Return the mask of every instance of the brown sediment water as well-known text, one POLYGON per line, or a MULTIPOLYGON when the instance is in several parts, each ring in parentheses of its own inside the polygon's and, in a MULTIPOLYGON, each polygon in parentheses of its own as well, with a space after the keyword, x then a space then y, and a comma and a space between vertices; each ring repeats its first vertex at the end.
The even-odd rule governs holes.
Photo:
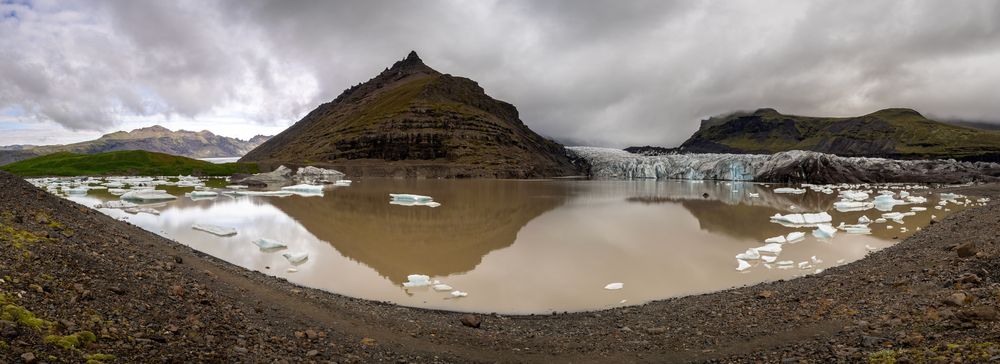
MULTIPOLYGON (((875 221, 884 211, 838 212, 832 206, 838 195, 811 191, 798 195, 772 193, 774 187, 751 183, 670 181, 602 181, 428 180, 364 179, 348 187, 327 189, 322 197, 266 197, 228 196, 196 201, 186 197, 157 206, 160 216, 101 208, 106 213, 232 263, 304 285, 350 296, 419 307, 463 311, 510 313, 540 313, 602 309, 799 276, 863 258, 869 251, 884 248, 928 225, 932 214, 940 218, 951 212, 934 209, 938 197, 922 189, 907 190, 929 200, 922 205, 895 205, 892 211, 906 212, 915 206, 928 208, 898 222, 872 223, 870 236, 838 232, 831 240, 812 237, 813 227, 787 227, 770 221, 770 215, 828 211, 833 217, 833 225, 855 223, 862 214, 875 221), (795 231, 807 233, 801 242, 786 244, 770 269, 760 261, 749 261, 753 267, 737 272, 735 255, 764 244, 764 239, 795 231), (409 274, 423 274, 468 294, 457 299, 427 287, 403 288, 409 274), (388 193, 408 193, 432 196, 440 207, 390 205, 388 193), (219 237, 190 228, 196 222, 236 228, 236 236, 219 237), (266 237, 288 245, 288 250, 262 251, 251 241, 266 237), (307 252, 310 259, 298 265, 290 264, 281 254, 307 252), (608 283, 623 282, 621 290, 604 290, 608 283), (776 261, 793 261, 791 269, 779 269, 776 261), (803 261, 810 267, 798 268, 803 261)), ((69 198, 89 206, 115 197, 95 190, 88 195, 69 198)), ((947 208, 957 211, 964 206, 950 204, 947 208)), ((177 195, 185 190, 171 189, 177 195)))

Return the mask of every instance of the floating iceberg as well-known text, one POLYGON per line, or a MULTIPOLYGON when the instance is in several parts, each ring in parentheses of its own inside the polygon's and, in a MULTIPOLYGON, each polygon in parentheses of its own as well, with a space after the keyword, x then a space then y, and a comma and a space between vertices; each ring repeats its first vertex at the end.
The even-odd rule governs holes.
POLYGON ((280 242, 271 239, 265 238, 262 238, 252 241, 252 243, 258 246, 262 250, 273 250, 282 249, 287 247, 286 245, 280 242))
POLYGON ((289 191, 236 191, 235 194, 243 196, 251 196, 274 197, 285 197, 294 195, 294 193, 289 191))
POLYGON ((338 180, 333 183, 334 186, 343 187, 347 187, 351 185, 353 181, 349 180, 338 180))
POLYGON ((774 243, 770 243, 761 247, 755 248, 756 252, 761 253, 781 254, 782 248, 782 244, 774 243))
POLYGON ((304 261, 308 259, 308 253, 302 252, 296 252, 292 253, 285 253, 281 255, 291 263, 294 264, 300 264, 304 262, 304 261))
POLYGON ((234 228, 221 226, 209 224, 195 224, 191 226, 193 229, 209 233, 215 235, 224 237, 236 235, 238 231, 234 228))
POLYGON ((281 190, 286 191, 300 192, 317 193, 321 193, 325 187, 321 185, 299 184, 297 185, 282 187, 281 190))
POLYGON ((146 207, 129 207, 122 210, 127 213, 134 214, 145 213, 153 215, 160 215, 160 211, 152 208, 146 207))
POLYGON ((407 276, 408 281, 403 283, 403 286, 408 288, 415 287, 420 287, 427 286, 431 285, 430 277, 426 275, 416 274, 412 274, 407 276))
POLYGON ((841 212, 863 211, 875 207, 875 204, 870 202, 848 201, 838 201, 833 204, 833 207, 837 210, 841 212))
POLYGON ((89 192, 89 188, 85 186, 80 186, 82 187, 78 187, 63 189, 64 192, 69 195, 85 195, 89 192))
POLYGON ((862 224, 848 225, 841 223, 837 228, 846 232, 846 233, 857 234, 870 234, 871 230, 867 224, 862 224))
POLYGON ((782 244, 787 242, 787 239, 783 236, 778 236, 774 237, 768 238, 763 241, 766 243, 780 243, 782 244))
POLYGON ((872 222, 868 217, 863 215, 864 216, 859 217, 858 222, 858 224, 864 224, 866 225, 872 222))
POLYGON ((783 187, 781 188, 777 188, 773 190, 774 193, 781 194, 803 194, 807 191, 806 190, 797 188, 783 187))
POLYGON ((789 243, 796 242, 804 238, 806 233, 802 232, 791 232, 793 233, 789 233, 786 237, 786 241, 789 243))
POLYGON ((118 188, 109 188, 108 190, 108 194, 109 193, 116 196, 120 196, 128 192, 129 191, 124 189, 118 188))
POLYGON ((189 193, 189 197, 197 198, 216 197, 218 196, 218 193, 213 191, 193 191, 189 193))
POLYGON ((436 291, 450 291, 454 288, 446 284, 436 284, 432 286, 432 289, 436 291))
POLYGON ((735 269, 738 271, 743 271, 750 268, 751 266, 749 263, 743 260, 737 259, 738 265, 739 266, 735 269))
POLYGON ((751 248, 744 253, 739 254, 735 256, 736 259, 747 260, 752 260, 759 259, 760 255, 757 249, 751 248))
POLYGON ((453 291, 449 294, 454 298, 457 298, 464 297, 468 296, 468 293, 466 292, 455 290, 457 291, 453 291))
POLYGON ((135 190, 124 193, 121 197, 122 200, 153 201, 160 201, 177 199, 176 197, 165 192, 166 191, 151 189, 146 190, 135 190))
POLYGON ((837 230, 829 224, 819 224, 816 229, 812 233, 814 237, 827 239, 833 238, 837 231, 837 230))
POLYGON ((611 283, 606 285, 604 288, 604 289, 609 290, 618 290, 623 288, 623 283, 619 282, 614 282, 616 283, 611 283))
POLYGON ((928 209, 925 207, 914 206, 916 207, 911 207, 911 211, 914 212, 920 212, 925 211, 928 209))
POLYGON ((863 201, 869 199, 869 194, 865 192, 859 191, 848 190, 846 191, 841 191, 839 195, 845 200, 859 201, 863 201))
POLYGON ((786 215, 776 214, 770 218, 772 222, 780 223, 784 225, 801 226, 813 226, 822 223, 828 223, 832 221, 832 216, 824 211, 819 213, 791 214, 786 215))
POLYGON ((425 202, 429 202, 433 201, 433 198, 429 196, 418 195, 408 194, 389 194, 391 199, 397 201, 402 201, 425 202))
POLYGON ((765 262, 766 263, 770 263, 774 262, 777 258, 777 256, 769 255, 764 255, 766 256, 761 256, 761 260, 765 262))
POLYGON ((749 198, 758 198, 760 197, 759 193, 752 193, 748 192, 747 194, 749 198))
POLYGON ((94 205, 94 209, 95 208, 122 209, 135 207, 139 206, 137 204, 127 201, 120 201, 111 200, 113 201, 108 201, 94 205))
POLYGON ((433 201, 428 202, 408 201, 404 201, 392 200, 389 203, 392 205, 407 206, 425 206, 435 208, 441 206, 441 204, 433 201))

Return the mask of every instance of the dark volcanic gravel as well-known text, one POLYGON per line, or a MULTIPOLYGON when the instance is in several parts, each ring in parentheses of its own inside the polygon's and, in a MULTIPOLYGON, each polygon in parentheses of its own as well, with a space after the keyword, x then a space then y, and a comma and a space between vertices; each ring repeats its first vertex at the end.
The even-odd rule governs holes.
MULTIPOLYGON (((1000 296, 1000 203, 959 212, 892 247, 872 254, 869 258, 807 277, 605 311, 538 316, 471 315, 409 308, 350 298, 297 286, 273 277, 239 268, 35 188, 17 178, 0 171, 0 363, 39 362, 256 362, 751 362, 855 362, 876 359, 918 362, 934 358, 972 362, 1000 359, 998 304, 1000 296)), ((1000 184, 959 188, 960 193, 993 197, 1000 196, 1000 184)))

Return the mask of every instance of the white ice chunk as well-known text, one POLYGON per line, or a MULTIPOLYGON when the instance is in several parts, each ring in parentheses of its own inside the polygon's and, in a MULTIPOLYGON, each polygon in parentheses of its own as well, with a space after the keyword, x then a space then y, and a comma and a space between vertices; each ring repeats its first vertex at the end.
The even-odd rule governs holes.
POLYGON ((318 193, 323 192, 324 186, 320 185, 300 184, 296 185, 283 187, 280 189, 284 191, 303 192, 314 193, 318 193))
POLYGON ((428 196, 409 194, 389 194, 390 198, 394 200, 401 201, 410 201, 423 202, 427 202, 434 201, 432 197, 428 196))
POLYGON ((291 253, 285 253, 281 255, 286 258, 290 263, 295 264, 299 264, 303 262, 308 259, 308 253, 302 252, 295 252, 291 253))
POLYGON ((416 274, 412 274, 407 276, 408 281, 403 283, 403 287, 419 287, 431 285, 430 277, 426 275, 416 274))
POLYGON ((757 249, 751 248, 744 253, 739 254, 735 256, 735 258, 745 260, 752 260, 759 259, 760 255, 757 249))
POLYGON ((282 249, 287 247, 286 245, 278 241, 266 238, 261 238, 256 240, 252 241, 252 243, 258 246, 262 250, 269 250, 282 249))
POLYGON ((190 198, 191 197, 217 197, 219 193, 212 191, 193 191, 189 193, 190 198))
POLYGON ((737 259, 738 265, 739 266, 735 269, 738 271, 743 271, 750 268, 751 266, 749 263, 743 260, 737 259))
POLYGON ((97 204, 93 207, 98 208, 121 209, 130 208, 138 206, 137 204, 127 201, 116 201, 112 200, 97 204))
POLYGON ((778 236, 774 237, 768 238, 763 241, 766 243, 782 243, 782 244, 787 242, 786 238, 783 236, 778 236))
POLYGON ((774 243, 770 243, 760 247, 754 249, 758 252, 763 253, 780 254, 782 250, 782 244, 774 243))
POLYGON ((819 224, 816 229, 812 233, 812 235, 818 238, 822 238, 826 239, 833 238, 837 231, 838 230, 829 224, 819 224))
POLYGON ((234 194, 244 196, 280 197, 292 196, 294 193, 290 191, 238 191, 234 194))
POLYGON ((927 209, 926 207, 922 207, 914 206, 916 207, 911 207, 911 211, 915 212, 919 212, 926 211, 927 209))
POLYGON ((871 223, 872 222, 868 217, 863 215, 858 220, 858 224, 861 224, 866 225, 871 223))
POLYGON ((160 190, 135 190, 124 193, 121 197, 122 200, 152 201, 159 201, 176 199, 176 197, 167 193, 167 192, 160 190))
POLYGON ((868 202, 850 201, 838 201, 833 204, 833 207, 837 210, 841 212, 845 212, 862 211, 870 209, 876 205, 873 203, 868 202))
POLYGON ((622 289, 623 287, 623 283, 619 282, 614 282, 616 283, 610 283, 605 286, 604 289, 609 290, 615 290, 622 289))
POLYGON ((145 213, 153 215, 160 215, 160 211, 152 208, 146 207, 140 207, 129 207, 122 210, 127 213, 134 214, 145 213))
POLYGON ((468 296, 468 293, 466 292, 455 290, 457 291, 453 291, 449 294, 454 298, 457 298, 464 297, 468 296))
POLYGON ((770 218, 772 222, 776 222, 784 225, 801 226, 813 226, 822 223, 828 223, 832 221, 832 216, 826 212, 820 212, 818 213, 790 214, 786 215, 776 214, 770 218))
POLYGON ((343 187, 347 187, 351 185, 352 181, 350 180, 338 180, 333 183, 334 186, 343 187))
POLYGON ((758 198, 760 196, 759 193, 752 193, 748 192, 748 197, 751 198, 758 198))
POLYGON ((807 191, 804 189, 793 188, 787 187, 783 187, 781 188, 777 188, 773 190, 774 193, 783 194, 803 194, 807 191))
POLYGON ((432 289, 436 291, 450 291, 454 288, 446 284, 436 284, 432 286, 432 289))
POLYGON ((786 237, 786 241, 790 243, 798 241, 804 238, 806 233, 802 232, 791 232, 793 233, 789 233, 786 237))
POLYGON ((209 224, 196 224, 192 225, 192 229, 203 231, 214 235, 226 237, 227 236, 232 236, 237 234, 237 230, 231 227, 227 227, 209 224))
POLYGON ((777 258, 777 256, 769 255, 764 255, 766 256, 761 256, 761 260, 765 262, 766 263, 770 263, 774 262, 777 258))

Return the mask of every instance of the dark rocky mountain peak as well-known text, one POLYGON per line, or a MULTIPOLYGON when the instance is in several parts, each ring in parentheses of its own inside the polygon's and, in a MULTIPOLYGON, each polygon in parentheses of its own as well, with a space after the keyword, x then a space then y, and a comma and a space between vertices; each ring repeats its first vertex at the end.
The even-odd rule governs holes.
POLYGON ((519 118, 517 110, 513 105, 492 98, 473 80, 441 73, 426 65, 414 51, 368 81, 352 86, 332 101, 319 106, 294 125, 247 154, 242 160, 262 163, 265 168, 280 165, 319 165, 341 169, 349 175, 435 177, 537 177, 575 174, 576 170, 562 146, 531 131, 519 118))

